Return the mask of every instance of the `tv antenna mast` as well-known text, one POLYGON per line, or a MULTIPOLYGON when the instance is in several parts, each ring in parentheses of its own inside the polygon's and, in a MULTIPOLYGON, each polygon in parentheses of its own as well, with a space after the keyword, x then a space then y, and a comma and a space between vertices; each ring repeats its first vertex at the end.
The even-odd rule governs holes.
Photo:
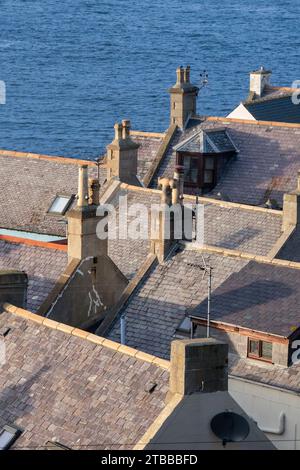
POLYGON ((203 265, 199 268, 203 271, 203 275, 202 280, 204 279, 206 275, 208 276, 207 297, 207 338, 211 337, 210 336, 210 323, 211 303, 211 299, 212 279, 212 267, 210 264, 206 264, 204 257, 201 254, 203 265))

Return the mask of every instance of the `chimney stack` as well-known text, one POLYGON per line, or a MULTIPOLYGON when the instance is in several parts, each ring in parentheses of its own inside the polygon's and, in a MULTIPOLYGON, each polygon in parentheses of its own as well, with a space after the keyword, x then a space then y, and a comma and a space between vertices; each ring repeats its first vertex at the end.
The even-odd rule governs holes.
POLYGON ((176 340, 171 343, 171 361, 170 378, 169 399, 176 394, 183 396, 198 392, 209 393, 228 390, 228 344, 217 340, 213 338, 202 338, 198 339, 176 340))
POLYGON ((107 145, 107 181, 114 177, 118 178, 122 182, 130 184, 136 184, 137 178, 136 180, 138 160, 138 149, 140 145, 133 141, 130 136, 130 130, 131 124, 129 120, 123 120, 121 124, 116 123, 114 127, 115 131, 115 137, 111 144, 107 145))
POLYGON ((158 188, 161 189, 161 202, 159 210, 151 213, 151 252, 156 255, 160 263, 164 262, 176 238, 177 239, 183 239, 183 207, 182 203, 183 199, 180 195, 178 180, 166 178, 159 178, 158 183, 158 188))
POLYGON ((170 97, 171 111, 170 115, 171 125, 176 125, 182 129, 183 129, 188 118, 188 117, 196 114, 196 102, 199 90, 199 88, 195 86, 190 83, 190 66, 185 67, 187 68, 179 67, 176 72, 177 74, 177 81, 175 85, 169 89, 170 97))
POLYGON ((74 259, 84 260, 88 257, 96 257, 107 253, 107 240, 102 240, 97 237, 97 225, 103 217, 97 216, 97 210, 99 203, 99 194, 100 186, 98 180, 92 179, 88 180, 88 167, 85 165, 79 168, 79 181, 77 206, 68 212, 68 256, 69 260, 74 259))
POLYGON ((254 94, 254 98, 258 98, 262 97, 265 88, 269 83, 272 72, 264 69, 263 65, 259 70, 251 72, 250 73, 250 94, 254 94))
POLYGON ((295 190, 290 193, 285 193, 283 197, 283 212, 282 231, 284 232, 289 229, 293 227, 295 228, 300 222, 300 172, 298 169, 297 176, 297 186, 296 190, 295 190))

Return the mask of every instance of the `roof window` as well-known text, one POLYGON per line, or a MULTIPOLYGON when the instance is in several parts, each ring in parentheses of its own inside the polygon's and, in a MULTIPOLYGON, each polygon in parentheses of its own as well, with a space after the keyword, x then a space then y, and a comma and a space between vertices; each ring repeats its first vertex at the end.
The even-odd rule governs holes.
POLYGON ((74 196, 67 196, 57 195, 51 205, 48 211, 48 213, 53 214, 64 215, 70 206, 74 198, 74 196))
POLYGON ((0 450, 8 450, 19 436, 21 435, 21 431, 20 430, 10 426, 5 425, 0 432, 0 450))

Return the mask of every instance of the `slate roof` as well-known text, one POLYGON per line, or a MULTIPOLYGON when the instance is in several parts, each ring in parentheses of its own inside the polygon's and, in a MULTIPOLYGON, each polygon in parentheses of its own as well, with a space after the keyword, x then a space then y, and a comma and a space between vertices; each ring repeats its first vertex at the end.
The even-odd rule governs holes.
MULTIPOLYGON (((281 212, 276 213, 272 211, 258 211, 219 202, 212 202, 200 198, 199 202, 204 204, 204 240, 205 244, 252 253, 258 255, 267 255, 281 234, 281 212)), ((131 279, 145 260, 150 250, 150 240, 114 239, 110 239, 108 245, 108 254, 127 278, 131 279)), ((151 204, 160 204, 160 192, 125 185, 121 185, 121 187, 109 201, 116 208, 117 228, 119 227, 119 198, 127 197, 128 209, 134 204, 142 204, 146 206, 150 215, 151 204)), ((133 217, 128 216, 128 224, 132 223, 133 217)), ((187 204, 194 201, 186 199, 187 204)), ((148 229, 150 229, 150 219, 148 229)))
POLYGON ((255 100, 252 102, 245 102, 244 104, 245 108, 249 111, 256 120, 267 121, 283 122, 290 123, 300 123, 300 106, 293 103, 291 94, 284 96, 279 96, 273 97, 272 95, 260 100, 255 100))
MULTIPOLYGON (((64 195, 69 196, 77 194, 78 186, 78 164, 83 164, 82 160, 42 156, 12 152, 0 151, 0 177, 1 181, 0 194, 1 206, 0 227, 53 235, 65 236, 66 230, 65 218, 46 214, 56 195, 64 195)), ((138 154, 138 169, 140 178, 143 178, 153 159, 163 138, 140 135, 136 134, 131 138, 141 144, 138 154)), ((98 173, 96 164, 89 162, 89 176, 97 178, 98 173)), ((105 166, 100 166, 100 183, 102 187, 106 178, 106 170, 105 166)))
POLYGON ((269 198, 275 199, 280 206, 282 206, 283 194, 293 190, 297 185, 297 172, 300 166, 300 127, 289 125, 258 124, 254 121, 233 120, 225 118, 192 119, 185 131, 178 130, 172 144, 166 153, 164 160, 161 164, 152 183, 152 187, 157 187, 157 177, 173 177, 176 161, 176 155, 175 146, 201 130, 224 127, 239 151, 238 155, 229 162, 218 184, 208 195, 212 197, 218 197, 224 200, 246 204, 263 206, 269 198))
POLYGON ((229 374, 233 376, 261 383, 272 386, 281 388, 299 393, 300 375, 300 365, 298 364, 292 365, 288 367, 277 366, 273 364, 262 364, 257 361, 252 361, 233 354, 229 354, 229 374))
MULTIPOLYGON (((69 196, 77 194, 78 186, 78 166, 74 160, 74 164, 66 163, 57 159, 42 159, 0 155, 0 176, 2 183, 0 189, 1 210, 0 221, 0 227, 54 235, 66 236, 66 230, 65 218, 46 214, 56 195, 64 195, 69 196)), ((95 177, 98 175, 96 166, 89 170, 90 175, 95 177)))
POLYGON ((291 261, 296 262, 300 262, 300 238, 299 233, 297 228, 294 232, 279 252, 276 257, 277 258, 291 261))
MULTIPOLYGON (((135 240, 128 238, 118 239, 109 239, 108 244, 108 254, 118 267, 128 279, 131 279, 136 273, 146 258, 150 251, 150 243, 149 239, 141 240, 137 239, 135 240)), ((122 187, 109 202, 116 208, 117 226, 118 234, 119 232, 120 224, 119 214, 119 199, 127 196, 128 208, 132 207, 133 204, 142 204, 149 208, 151 204, 155 204, 159 203, 160 199, 158 195, 154 194, 150 191, 135 191, 134 187, 127 188, 122 187)), ((128 227, 134 218, 129 215, 127 221, 128 219, 128 227)), ((148 229, 150 230, 150 226, 149 224, 148 229)))
POLYGON ((161 137, 157 136, 143 136, 142 133, 139 135, 132 135, 131 138, 136 143, 140 144, 140 147, 138 151, 138 175, 142 180, 149 170, 152 162, 155 158, 163 140, 163 134, 161 137))
MULTIPOLYGON (((258 211, 234 206, 205 202, 204 205, 204 243, 208 245, 212 245, 229 249, 233 249, 258 255, 267 255, 281 234, 281 229, 282 219, 280 213, 277 214, 271 211, 258 211)), ((199 201, 201 204, 201 197, 199 201)))
POLYGON ((74 449, 132 449, 165 406, 165 399, 168 388, 168 371, 153 363, 119 352, 115 348, 103 346, 58 330, 3 312, 0 316, 0 327, 11 328, 5 339, 6 353, 6 363, 0 366, 0 428, 7 424, 19 427, 25 431, 12 447, 19 448, 45 448, 46 441, 55 441, 74 449), (158 384, 152 394, 147 390, 150 384, 158 384))
POLYGON ((183 142, 174 147, 175 150, 182 152, 211 153, 236 152, 237 150, 234 144, 229 137, 225 129, 208 130, 207 132, 201 129, 194 135, 193 135, 183 142))
MULTIPOLYGON (((163 358, 169 358, 170 343, 177 328, 186 315, 202 301, 207 298, 207 279, 203 277, 203 272, 200 268, 203 264, 203 259, 200 252, 187 250, 178 246, 178 251, 162 265, 157 265, 151 269, 148 275, 140 284, 123 310, 126 317, 126 340, 128 345, 163 358)), ((214 290, 234 272, 239 272, 249 261, 247 259, 224 257, 217 255, 203 253, 204 259, 214 267, 213 286, 214 290)), ((118 318, 107 337, 116 341, 120 341, 120 322, 118 318)))
MULTIPOLYGON (((295 328, 300 326, 299 306, 300 302, 300 270, 251 261, 239 271, 231 274, 222 285, 215 289, 213 296, 213 303, 214 307, 211 313, 211 320, 219 321, 267 333, 288 337, 294 332, 295 328)), ((206 318, 207 302, 202 302, 194 309, 193 316, 197 317, 206 318)))
POLYGON ((0 270, 11 269, 15 269, 25 271, 29 279, 27 303, 28 310, 36 312, 53 288, 56 282, 67 266, 67 253, 63 251, 18 243, 12 243, 4 240, 0 240, 0 270))

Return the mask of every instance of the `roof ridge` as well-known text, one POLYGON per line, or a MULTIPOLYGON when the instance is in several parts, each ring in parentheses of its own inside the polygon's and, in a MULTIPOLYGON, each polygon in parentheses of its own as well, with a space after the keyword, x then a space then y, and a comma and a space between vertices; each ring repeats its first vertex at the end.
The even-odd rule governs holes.
POLYGON ((293 91, 294 90, 291 91, 284 94, 279 95, 275 95, 275 96, 271 94, 260 97, 253 100, 249 100, 247 99, 241 103, 246 107, 249 107, 259 104, 277 100, 291 98, 292 95, 295 90, 293 91))
POLYGON ((83 165, 93 166, 97 165, 96 161, 91 160, 79 159, 75 157, 74 158, 61 156, 53 156, 28 152, 15 151, 0 149, 0 156, 20 158, 29 158, 50 161, 58 163, 66 164, 70 164, 83 165))
POLYGON ((24 309, 20 308, 6 302, 3 306, 5 312, 9 313, 45 326, 62 332, 69 335, 76 336, 82 339, 87 340, 97 345, 100 345, 113 350, 155 365, 163 369, 168 370, 170 369, 170 362, 160 358, 130 347, 110 340, 85 331, 78 328, 67 325, 48 318, 43 317, 24 309))
MULTIPOLYGON (((244 204, 233 202, 202 196, 198 196, 187 194, 183 194, 184 200, 187 199, 194 200, 198 197, 199 201, 201 201, 226 207, 239 208, 243 210, 247 210, 260 212, 264 212, 282 217, 282 210, 271 209, 263 207, 244 204)), ((120 187, 126 190, 138 192, 148 192, 154 194, 161 194, 161 191, 158 189, 146 187, 140 187, 124 183, 121 183, 120 187)))
POLYGON ((229 249, 224 248, 211 245, 204 245, 196 247, 196 246, 189 248, 199 251, 204 251, 211 252, 225 256, 246 259, 257 262, 266 264, 273 265, 295 269, 300 269, 300 262, 296 262, 282 259, 278 258, 270 258, 269 256, 257 255, 250 253, 237 250, 229 249))
POLYGON ((135 136, 149 137, 158 138, 164 138, 166 134, 164 131, 164 133, 152 132, 143 131, 135 130, 131 130, 130 133, 130 135, 135 136))
POLYGON ((300 129, 300 124, 298 123, 287 123, 283 122, 267 121, 262 121, 250 120, 234 118, 221 117, 213 116, 207 116, 202 122, 208 121, 213 122, 213 121, 220 122, 224 123, 224 124, 232 122, 233 123, 248 124, 256 126, 267 126, 287 128, 291 128, 300 129))

